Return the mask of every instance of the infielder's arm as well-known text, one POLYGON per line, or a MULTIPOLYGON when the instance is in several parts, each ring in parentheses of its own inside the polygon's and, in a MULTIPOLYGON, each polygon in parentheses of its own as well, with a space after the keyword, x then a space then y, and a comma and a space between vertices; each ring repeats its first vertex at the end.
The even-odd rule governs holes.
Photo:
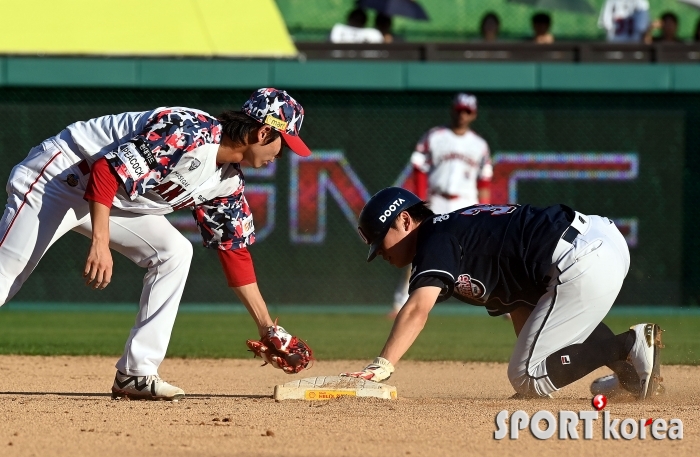
POLYGON ((424 327, 430 312, 436 302, 441 291, 441 287, 428 286, 417 288, 411 295, 408 300, 397 316, 387 341, 379 357, 389 360, 392 364, 396 364, 411 346, 424 327))
POLYGON ((111 280, 113 264, 111 253, 109 247, 110 236, 109 229, 109 218, 113 199, 116 194, 118 187, 117 179, 104 159, 100 159, 93 164, 89 180, 84 197, 89 203, 92 228, 92 243, 87 258, 83 275, 86 279, 86 285, 92 285, 96 289, 104 289, 111 280))
POLYGON ((258 332, 261 337, 267 334, 268 328, 274 324, 270 316, 265 302, 260 293, 257 282, 241 286, 231 288, 244 305, 255 322, 258 328, 258 332))
POLYGON ((92 226, 92 241, 87 258, 83 275, 86 279, 86 285, 91 286, 95 289, 103 289, 108 285, 111 280, 113 263, 109 245, 110 236, 109 231, 109 222, 110 208, 101 203, 91 200, 90 199, 89 203, 92 226))
POLYGON ((232 250, 218 250, 219 259, 227 281, 227 283, 244 305, 255 322, 260 336, 267 334, 267 329, 274 324, 271 319, 265 302, 258 287, 252 258, 246 246, 241 248, 232 250))

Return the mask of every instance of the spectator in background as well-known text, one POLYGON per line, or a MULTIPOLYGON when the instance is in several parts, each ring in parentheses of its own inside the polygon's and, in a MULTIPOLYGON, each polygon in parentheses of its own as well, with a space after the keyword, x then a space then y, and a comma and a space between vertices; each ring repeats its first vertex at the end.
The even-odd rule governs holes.
POLYGON ((695 32, 693 37, 693 41, 698 42, 700 42, 700 19, 699 19, 696 25, 696 27, 695 32))
POLYGON ((550 33, 552 20, 550 15, 546 13, 538 13, 532 16, 532 26, 534 34, 532 41, 537 44, 550 44, 554 42, 554 36, 550 33))
POLYGON ((661 35, 657 37, 653 37, 653 42, 664 43, 681 43, 682 41, 677 37, 678 23, 679 20, 677 15, 671 12, 666 12, 661 16, 660 20, 654 22, 652 27, 654 30, 661 29, 661 35))
POLYGON ((365 12, 362 8, 354 8, 348 15, 347 20, 347 24, 335 24, 330 34, 330 41, 334 43, 382 43, 384 40, 381 32, 373 28, 365 28, 367 20, 367 16, 365 12))
POLYGON ((484 42, 493 42, 498 40, 498 36, 500 31, 500 21, 498 16, 493 12, 487 12, 483 17, 481 21, 480 30, 481 37, 484 42))
POLYGON ((607 31, 607 41, 612 42, 616 42, 639 43, 646 42, 650 39, 649 28, 650 24, 649 15, 649 4, 648 0, 607 0, 602 9, 599 18, 598 25, 607 31))
POLYGON ((374 27, 382 34, 384 43, 391 43, 395 41, 395 38, 392 32, 392 17, 381 13, 377 13, 375 20, 374 27))

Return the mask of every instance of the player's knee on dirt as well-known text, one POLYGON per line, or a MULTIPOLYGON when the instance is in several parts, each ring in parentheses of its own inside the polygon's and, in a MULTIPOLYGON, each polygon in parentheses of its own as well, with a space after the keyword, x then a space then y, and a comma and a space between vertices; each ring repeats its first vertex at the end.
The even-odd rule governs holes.
POLYGON ((538 364, 530 367, 530 374, 525 365, 511 362, 508 368, 508 377, 515 391, 519 394, 525 397, 545 397, 559 389, 554 386, 546 375, 545 359, 538 364))

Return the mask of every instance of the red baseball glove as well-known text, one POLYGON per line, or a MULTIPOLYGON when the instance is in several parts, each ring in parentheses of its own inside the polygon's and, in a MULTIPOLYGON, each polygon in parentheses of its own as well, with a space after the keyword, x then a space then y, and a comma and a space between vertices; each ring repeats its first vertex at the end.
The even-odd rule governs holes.
POLYGON ((273 367, 281 369, 288 374, 298 373, 309 366, 313 359, 313 352, 307 343, 297 337, 290 334, 282 327, 277 325, 277 320, 274 325, 269 327, 267 335, 263 336, 259 341, 253 340, 247 340, 246 343, 249 349, 254 353, 254 357, 261 357, 266 362, 262 365, 271 364, 273 367))

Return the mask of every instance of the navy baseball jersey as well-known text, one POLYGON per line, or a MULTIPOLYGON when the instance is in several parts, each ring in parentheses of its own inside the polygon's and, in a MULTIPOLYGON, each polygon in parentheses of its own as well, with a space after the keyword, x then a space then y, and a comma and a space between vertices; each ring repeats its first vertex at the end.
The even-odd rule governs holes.
POLYGON ((554 250, 561 236, 574 219, 575 211, 563 205, 540 208, 524 205, 475 205, 450 213, 436 216, 423 222, 418 230, 417 250, 412 266, 409 292, 424 286, 437 286, 442 288, 438 302, 443 301, 452 296, 469 304, 486 307, 490 315, 497 316, 523 305, 536 305, 539 298, 545 293, 554 250))

